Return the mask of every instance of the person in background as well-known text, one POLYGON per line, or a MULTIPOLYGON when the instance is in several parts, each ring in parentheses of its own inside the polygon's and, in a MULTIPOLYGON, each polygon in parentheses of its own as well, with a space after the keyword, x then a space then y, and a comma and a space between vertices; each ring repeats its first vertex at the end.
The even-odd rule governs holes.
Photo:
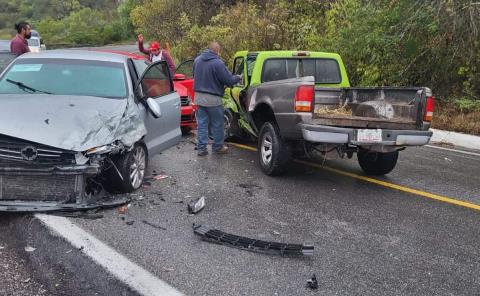
POLYGON ((10 49, 11 53, 17 56, 19 56, 25 53, 30 52, 27 39, 30 39, 31 35, 31 27, 29 23, 25 22, 21 22, 17 24, 16 23, 15 27, 17 34, 11 41, 10 45, 10 49))
POLYGON ((139 51, 149 56, 149 60, 152 62, 160 61, 165 60, 169 67, 171 75, 172 73, 172 78, 175 71, 175 65, 173 60, 168 51, 162 48, 160 43, 157 41, 153 41, 150 45, 149 49, 145 49, 143 44, 144 40, 143 34, 139 34, 137 38, 138 42, 138 47, 139 51))
POLYGON ((224 109, 222 100, 225 90, 225 86, 232 86, 240 81, 240 76, 231 74, 220 57, 221 47, 217 42, 212 42, 207 50, 195 59, 193 68, 194 78, 195 104, 199 107, 196 113, 197 125, 197 144, 198 156, 204 156, 208 154, 207 148, 209 124, 211 128, 213 140, 212 150, 214 153, 223 154, 228 152, 228 148, 224 143, 224 109))

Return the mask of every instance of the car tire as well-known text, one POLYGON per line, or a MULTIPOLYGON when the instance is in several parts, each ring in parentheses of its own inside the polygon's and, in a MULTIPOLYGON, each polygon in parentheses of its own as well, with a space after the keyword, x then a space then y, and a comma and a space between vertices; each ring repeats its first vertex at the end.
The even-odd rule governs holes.
POLYGON ((188 126, 185 126, 181 127, 181 132, 183 136, 189 135, 192 129, 192 128, 188 126))
POLYGON ((275 122, 266 122, 261 129, 258 140, 258 156, 261 169, 266 175, 272 176, 279 175, 285 172, 285 167, 290 161, 291 157, 286 144, 281 137, 278 126, 275 122))
POLYGON ((109 173, 108 182, 108 186, 109 190, 118 193, 130 193, 141 187, 146 171, 148 164, 148 152, 144 144, 136 143, 132 150, 124 154, 119 155, 113 158, 113 161, 118 170, 118 171, 112 168, 109 173), (120 178, 118 172, 121 174, 122 178, 120 178))
POLYGON ((369 151, 365 149, 360 149, 357 154, 357 158, 360 166, 364 172, 368 175, 373 175, 378 176, 385 175, 391 172, 395 167, 397 163, 399 153, 398 151, 383 153, 379 152, 375 152, 369 151))

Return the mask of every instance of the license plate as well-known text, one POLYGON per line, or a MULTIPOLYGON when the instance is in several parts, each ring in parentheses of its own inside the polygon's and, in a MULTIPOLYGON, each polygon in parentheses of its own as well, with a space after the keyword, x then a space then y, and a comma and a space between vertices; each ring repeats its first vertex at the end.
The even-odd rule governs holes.
POLYGON ((359 129, 357 133, 357 141, 359 142, 366 143, 377 142, 381 142, 382 140, 382 130, 380 129, 359 129))

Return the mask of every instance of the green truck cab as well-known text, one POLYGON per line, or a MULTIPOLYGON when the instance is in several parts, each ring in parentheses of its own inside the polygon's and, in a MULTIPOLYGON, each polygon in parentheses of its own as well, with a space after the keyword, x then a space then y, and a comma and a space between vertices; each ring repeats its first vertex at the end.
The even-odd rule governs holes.
POLYGON ((399 152, 409 146, 420 146, 428 143, 432 134, 429 129, 433 113, 433 97, 430 89, 425 87, 379 87, 357 88, 351 87, 344 64, 340 56, 334 53, 299 51, 260 51, 256 52, 240 51, 234 57, 232 72, 243 77, 237 85, 227 89, 224 96, 225 118, 225 138, 257 138, 259 163, 263 172, 268 175, 274 175, 282 173, 290 159, 296 156, 309 157, 352 156, 356 152, 360 166, 368 175, 383 175, 392 171, 397 162, 399 152))

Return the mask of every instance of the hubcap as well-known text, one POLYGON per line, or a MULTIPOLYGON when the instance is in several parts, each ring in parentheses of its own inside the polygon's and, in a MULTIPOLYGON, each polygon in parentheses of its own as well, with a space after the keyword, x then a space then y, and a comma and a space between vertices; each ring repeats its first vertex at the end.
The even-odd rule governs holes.
POLYGON ((264 135, 261 146, 261 152, 262 160, 265 165, 269 165, 272 160, 272 152, 273 154, 272 147, 273 149, 272 139, 271 135, 267 133, 267 134, 264 135))
POLYGON ((136 147, 133 153, 133 162, 130 168, 130 181, 133 188, 135 189, 139 188, 143 180, 144 175, 145 171, 146 161, 146 156, 144 150, 141 146, 137 146, 139 147, 136 147))

